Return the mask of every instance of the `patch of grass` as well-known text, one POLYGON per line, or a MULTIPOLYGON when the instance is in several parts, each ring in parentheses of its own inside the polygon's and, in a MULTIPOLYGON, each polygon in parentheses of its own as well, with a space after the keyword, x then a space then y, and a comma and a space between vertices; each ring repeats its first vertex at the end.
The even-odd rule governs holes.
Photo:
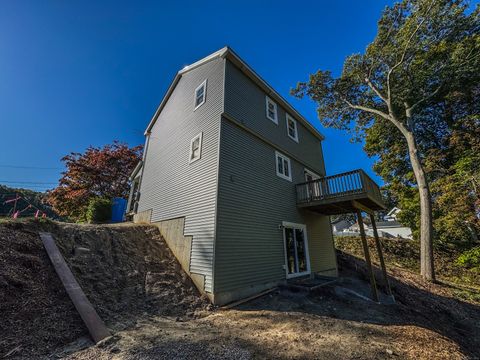
MULTIPOLYGON (((459 264, 457 260, 459 254, 452 252, 450 253, 438 251, 435 251, 435 269, 437 278, 456 285, 452 290, 451 294, 460 300, 474 301, 480 303, 480 268, 476 267, 467 268, 459 264)), ((384 252, 384 257, 387 265, 387 269, 392 266, 403 268, 414 272, 419 273, 420 267, 419 261, 420 257, 419 243, 412 240, 386 239, 381 239, 384 252)), ((363 246, 360 237, 335 237, 335 244, 336 248, 364 260, 363 246)), ((376 246, 373 238, 368 238, 367 240, 372 260, 378 267, 379 261, 376 246)), ((468 262, 472 263, 472 254, 468 254, 468 262)))
POLYGON ((460 299, 472 302, 475 302, 480 303, 480 291, 476 291, 472 290, 463 289, 461 290, 454 290, 452 294, 457 298, 460 299))

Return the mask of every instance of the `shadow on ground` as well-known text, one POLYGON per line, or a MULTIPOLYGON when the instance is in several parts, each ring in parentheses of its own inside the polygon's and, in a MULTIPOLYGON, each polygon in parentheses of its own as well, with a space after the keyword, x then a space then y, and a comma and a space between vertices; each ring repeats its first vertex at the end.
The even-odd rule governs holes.
MULTIPOLYGON (((338 252, 340 276, 347 279, 336 284, 327 285, 309 293, 294 293, 282 291, 275 296, 266 296, 242 305, 237 308, 243 311, 256 311, 260 309, 285 313, 300 312, 307 314, 351 321, 361 324, 392 325, 412 325, 433 331, 449 339, 458 345, 461 352, 470 358, 480 358, 480 306, 458 300, 448 296, 444 285, 426 283, 419 279, 418 275, 405 272, 398 276, 401 270, 395 269, 398 278, 388 277, 396 300, 396 305, 385 305, 363 300, 352 295, 346 294, 340 295, 334 288, 340 286, 346 286, 350 283, 363 282, 365 289, 370 290, 367 282, 365 262, 360 259, 346 253, 338 252)), ((380 269, 375 268, 375 276, 380 289, 385 289, 380 269)), ((424 346, 429 347, 428 342, 424 346)))

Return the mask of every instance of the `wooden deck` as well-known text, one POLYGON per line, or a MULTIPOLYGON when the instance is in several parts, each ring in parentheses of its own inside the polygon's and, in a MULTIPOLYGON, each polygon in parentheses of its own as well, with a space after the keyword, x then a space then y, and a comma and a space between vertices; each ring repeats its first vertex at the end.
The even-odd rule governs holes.
POLYGON ((363 170, 359 169, 345 173, 325 177, 296 185, 297 201, 298 208, 305 208, 326 215, 332 215, 355 212, 358 210, 369 212, 386 209, 382 199, 379 187, 363 170))

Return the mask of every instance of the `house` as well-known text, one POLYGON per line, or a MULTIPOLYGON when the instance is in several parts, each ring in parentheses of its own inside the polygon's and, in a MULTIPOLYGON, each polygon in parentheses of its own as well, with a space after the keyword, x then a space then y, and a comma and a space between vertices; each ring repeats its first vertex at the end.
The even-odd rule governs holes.
POLYGON ((413 239, 412 234, 412 230, 408 227, 403 225, 397 221, 398 214, 402 211, 397 207, 393 207, 387 214, 384 218, 385 221, 379 222, 376 224, 379 231, 381 231, 385 234, 392 237, 399 238, 409 239, 413 239))
POLYGON ((408 239, 412 239, 412 232, 410 228, 403 225, 397 221, 393 220, 388 221, 376 222, 378 232, 383 234, 380 236, 408 239))
POLYGON ((361 170, 326 178, 322 147, 324 136, 258 75, 230 48, 226 47, 184 68, 177 73, 145 131, 146 140, 143 160, 131 175, 132 189, 127 209, 136 223, 151 223, 157 225, 172 251, 200 291, 207 295, 214 304, 224 304, 259 292, 294 278, 317 275, 337 277, 337 266, 329 215, 350 210, 352 202, 375 209, 382 209, 378 188, 361 170))
POLYGON ((332 226, 332 230, 334 234, 336 233, 340 233, 346 230, 352 226, 352 224, 350 221, 343 219, 337 219, 336 221, 332 221, 331 226, 332 226))
POLYGON ((387 221, 393 221, 397 220, 397 217, 401 210, 397 207, 393 207, 384 217, 384 220, 387 221))
MULTIPOLYGON (((395 207, 390 210, 384 218, 385 221, 376 222, 376 226, 379 236, 387 238, 393 238, 412 239, 412 231, 410 228, 403 225, 397 221, 398 214, 401 210, 399 208, 395 207)), ((370 219, 364 217, 363 222, 366 233, 369 236, 373 236, 373 230, 370 219)), ((350 234, 359 234, 360 228, 358 222, 354 222, 346 231, 350 234)))

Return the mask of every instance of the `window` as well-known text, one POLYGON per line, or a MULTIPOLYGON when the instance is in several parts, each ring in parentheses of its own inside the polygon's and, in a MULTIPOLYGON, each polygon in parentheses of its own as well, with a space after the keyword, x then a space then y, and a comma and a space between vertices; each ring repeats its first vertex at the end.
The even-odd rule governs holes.
POLYGON ((278 124, 277 109, 277 104, 274 102, 268 97, 266 97, 266 117, 275 123, 278 124))
POLYGON ((290 138, 295 141, 298 142, 298 135, 297 124, 296 120, 291 117, 291 116, 287 114, 286 117, 287 133, 290 138))
POLYGON ((189 163, 193 163, 201 158, 202 142, 203 133, 200 133, 191 140, 190 148, 189 163))
POLYGON ((202 84, 195 89, 195 94, 194 111, 198 108, 205 103, 206 99, 206 90, 207 80, 205 80, 202 84))
POLYGON ((276 170, 277 176, 278 176, 289 181, 292 181, 290 159, 287 157, 278 152, 275 152, 276 160, 276 170))

